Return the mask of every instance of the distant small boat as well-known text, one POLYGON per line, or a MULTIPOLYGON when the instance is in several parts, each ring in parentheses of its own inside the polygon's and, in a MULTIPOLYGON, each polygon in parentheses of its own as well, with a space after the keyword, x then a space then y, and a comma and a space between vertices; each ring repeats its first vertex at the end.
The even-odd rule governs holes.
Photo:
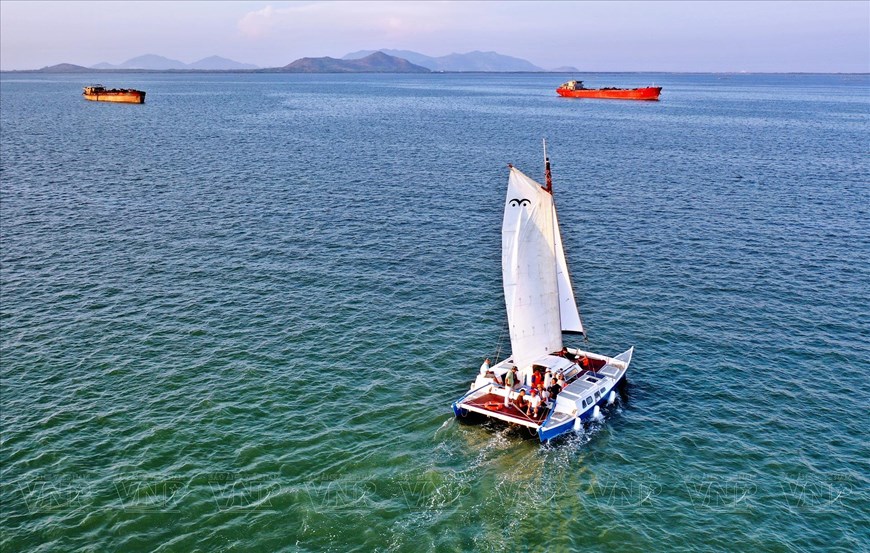
POLYGON ((556 91, 562 97, 583 98, 615 99, 638 100, 658 100, 662 87, 650 87, 627 89, 610 87, 606 88, 594 89, 585 88, 582 81, 571 80, 561 85, 556 91))
POLYGON ((602 408, 615 401, 617 389, 622 385, 633 354, 633 347, 614 357, 563 346, 563 332, 585 334, 576 303, 564 252, 553 196, 550 166, 544 147, 546 187, 510 166, 502 230, 502 265, 503 283, 512 352, 510 356, 490 367, 487 360, 465 394, 452 405, 456 418, 484 417, 526 427, 544 442, 571 431, 580 429, 584 421, 600 417, 602 408), (541 383, 539 395, 534 382, 541 383))
POLYGON ((132 89, 107 89, 101 84, 84 87, 83 91, 83 95, 86 100, 97 101, 123 103, 144 104, 145 96, 146 92, 132 89))

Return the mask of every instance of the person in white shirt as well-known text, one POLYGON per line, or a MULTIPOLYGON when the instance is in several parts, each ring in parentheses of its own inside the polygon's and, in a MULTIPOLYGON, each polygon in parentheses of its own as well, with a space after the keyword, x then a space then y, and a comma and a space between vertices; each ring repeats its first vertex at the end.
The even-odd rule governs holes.
POLYGON ((533 388, 531 391, 531 395, 528 400, 528 408, 526 412, 527 415, 532 417, 537 418, 539 413, 541 402, 541 398, 537 390, 533 388))
POLYGON ((490 362, 489 358, 486 358, 484 362, 482 364, 480 368, 480 372, 481 376, 485 376, 488 371, 489 371, 490 367, 490 362))
POLYGON ((544 385, 539 385, 539 393, 541 398, 542 406, 546 406, 549 400, 551 395, 548 387, 542 386, 544 385))

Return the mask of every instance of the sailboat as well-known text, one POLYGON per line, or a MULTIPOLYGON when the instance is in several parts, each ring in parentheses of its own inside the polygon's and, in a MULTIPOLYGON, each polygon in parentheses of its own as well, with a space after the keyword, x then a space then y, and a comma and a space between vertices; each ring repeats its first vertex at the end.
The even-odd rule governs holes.
POLYGON ((504 293, 512 354, 491 367, 485 362, 466 394, 452 404, 456 418, 488 418, 526 427, 544 442, 566 433, 580 430, 584 421, 601 417, 602 408, 616 401, 618 388, 623 384, 634 348, 612 357, 565 346, 562 333, 585 335, 566 262, 554 201, 550 165, 544 141, 545 187, 510 164, 502 230, 502 267, 504 293))

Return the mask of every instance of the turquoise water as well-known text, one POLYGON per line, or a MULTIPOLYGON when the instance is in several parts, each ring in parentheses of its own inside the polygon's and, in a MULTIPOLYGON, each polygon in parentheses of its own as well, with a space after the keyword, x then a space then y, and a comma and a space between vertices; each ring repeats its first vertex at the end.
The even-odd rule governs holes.
POLYGON ((656 84, 665 88, 660 103, 562 100, 552 90, 569 75, 152 75, 48 76, 4 74, 0 80, 1 369, 0 548, 4 551, 843 551, 870 550, 869 352, 870 77, 866 75, 597 75, 588 86, 656 84), (611 355, 636 346, 626 395, 605 421, 545 447, 516 430, 457 424, 449 405, 466 390, 483 358, 507 351, 500 268, 500 229, 507 162, 540 177, 540 139, 547 136, 565 246, 592 350, 611 355), (143 106, 85 102, 80 87, 94 80, 148 91, 143 106))

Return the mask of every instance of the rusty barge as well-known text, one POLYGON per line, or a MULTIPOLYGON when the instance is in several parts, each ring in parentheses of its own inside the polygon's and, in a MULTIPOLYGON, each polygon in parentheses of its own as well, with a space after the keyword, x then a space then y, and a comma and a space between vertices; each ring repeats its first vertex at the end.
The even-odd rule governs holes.
POLYGON ((146 92, 133 89, 107 89, 102 85, 92 85, 83 88, 83 97, 87 100, 96 101, 123 103, 144 104, 146 92))

